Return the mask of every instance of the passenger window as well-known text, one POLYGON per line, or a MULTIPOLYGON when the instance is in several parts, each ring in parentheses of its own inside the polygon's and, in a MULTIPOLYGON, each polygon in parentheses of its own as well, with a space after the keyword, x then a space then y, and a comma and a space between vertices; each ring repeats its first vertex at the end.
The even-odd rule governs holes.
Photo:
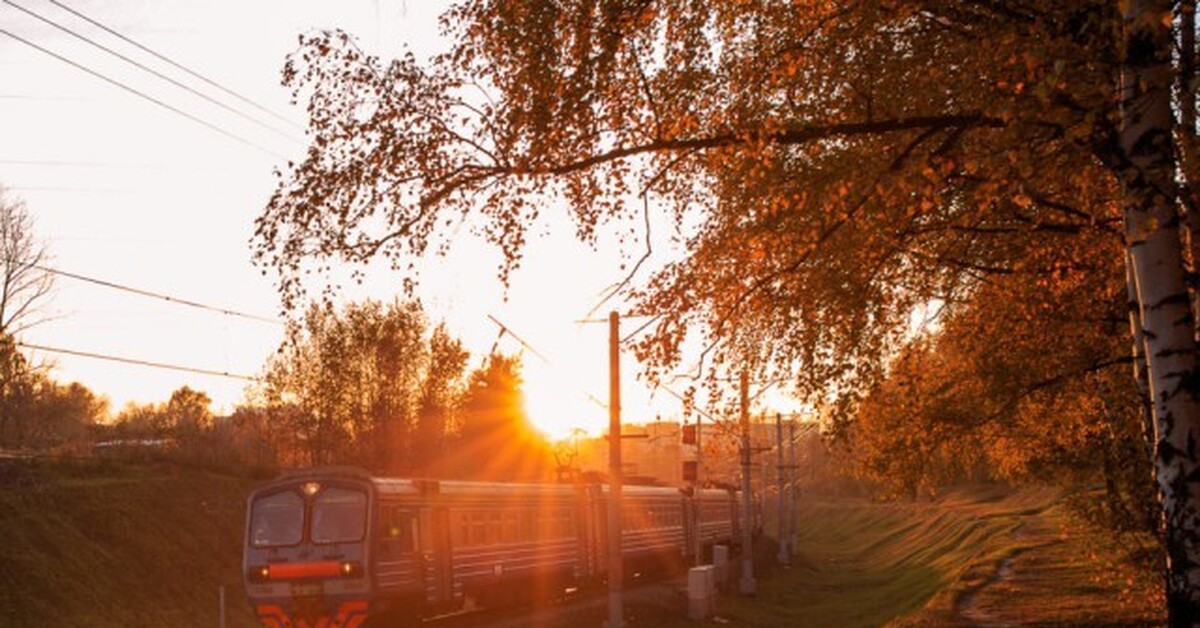
POLYGON ((471 515, 472 527, 469 543, 472 546, 479 546, 487 544, 486 520, 484 515, 480 513, 474 513, 471 515))
POLYGON ((519 540, 518 529, 518 513, 511 511, 506 511, 503 515, 503 534, 502 541, 505 543, 512 543, 519 540))
POLYGON ((385 548, 388 552, 410 553, 414 552, 418 546, 417 529, 417 520, 415 515, 412 511, 390 508, 384 510, 380 527, 380 531, 385 548))

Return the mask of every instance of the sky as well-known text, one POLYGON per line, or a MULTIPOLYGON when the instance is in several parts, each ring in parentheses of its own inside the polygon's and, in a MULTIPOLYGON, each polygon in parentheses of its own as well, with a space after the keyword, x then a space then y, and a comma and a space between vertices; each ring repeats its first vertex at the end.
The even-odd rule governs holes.
MULTIPOLYGON (((253 224, 274 188, 272 169, 303 152, 304 110, 280 84, 280 71, 300 32, 338 27, 353 34, 365 50, 391 57, 408 47, 421 59, 445 48, 435 21, 445 2, 409 0, 205 0, 0 0, 0 65, 0 183, 25 202, 58 270, 257 317, 276 318, 280 308, 272 275, 251 263, 253 224), (68 7, 272 112, 263 112, 183 72, 63 9, 68 7), (29 12, 64 26, 223 104, 217 105, 64 32, 29 12)), ((593 249, 574 242, 572 226, 559 209, 548 213, 507 291, 495 277, 499 256, 465 232, 446 258, 427 260, 418 294, 433 321, 444 320, 471 351, 474 368, 494 345, 502 352, 524 354, 526 392, 532 420, 550 434, 560 437, 576 426, 597 434, 607 425, 607 410, 587 397, 608 398, 607 325, 579 322, 624 275, 620 246, 605 238, 593 249), (492 316, 511 332, 502 338, 492 316)), ((282 325, 142 296, 59 275, 52 303, 43 308, 53 319, 29 331, 22 340, 30 344, 250 376, 256 375, 281 339, 282 325)), ((80 382, 109 399, 115 412, 128 403, 162 402, 184 384, 208 393, 218 414, 231 411, 244 398, 245 380, 127 364, 38 350, 33 359, 53 362, 55 380, 80 382)), ((681 408, 672 396, 640 386, 631 354, 621 358, 624 420, 638 422, 677 416, 681 408)), ((389 300, 399 293, 399 276, 376 272, 364 288, 345 297, 389 300)))

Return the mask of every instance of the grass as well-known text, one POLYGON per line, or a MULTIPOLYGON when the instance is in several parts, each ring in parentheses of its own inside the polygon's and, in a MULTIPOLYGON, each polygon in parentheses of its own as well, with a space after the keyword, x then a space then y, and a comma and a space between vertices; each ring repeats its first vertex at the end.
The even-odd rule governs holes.
MULTIPOLYGON (((807 502, 802 509, 799 551, 789 568, 776 567, 759 577, 756 597, 727 596, 720 601, 718 615, 707 625, 836 627, 879 626, 1043 625, 1161 626, 1162 622, 1153 577, 1124 562, 1125 549, 1109 535, 1077 521, 1064 504, 1064 493, 1051 489, 1027 489, 1015 492, 988 486, 958 489, 930 502, 883 504, 857 499, 821 499, 807 502)), ((670 613, 641 608, 639 625, 667 628, 698 625, 670 613)), ((767 547, 756 564, 774 564, 774 550, 767 547)))
POLYGON ((734 599, 727 612, 741 624, 759 626, 880 626, 895 618, 919 610, 927 601, 958 578, 967 564, 987 557, 1000 544, 996 541, 1011 532, 1016 524, 1002 518, 984 518, 941 504, 871 504, 856 500, 836 500, 817 503, 804 511, 799 549, 792 568, 767 581, 753 601, 734 599))
POLYGON ((244 522, 244 499, 253 481, 169 466, 125 466, 107 462, 53 462, 3 461, 0 465, 0 603, 0 626, 217 626, 219 613, 219 587, 226 586, 229 626, 253 626, 253 619, 244 601, 240 581, 240 539, 244 522))
MULTIPOLYGON (((685 599, 676 591, 652 601, 629 600, 629 626, 664 628, 704 625, 824 627, 962 625, 1101 625, 1119 627, 1162 625, 1155 578, 1130 567, 1125 557, 1133 550, 1073 518, 1061 491, 1048 489, 1004 490, 989 486, 954 490, 930 502, 883 504, 856 499, 806 499, 801 511, 799 546, 790 568, 773 567, 776 550, 766 538, 756 560, 758 592, 754 599, 727 595, 719 601, 717 618, 699 624, 684 619, 685 599)), ((218 589, 225 586, 230 628, 256 625, 242 594, 239 573, 244 500, 255 480, 172 466, 122 465, 109 462, 0 461, 0 626, 218 626, 218 589)), ((562 616, 537 623, 544 626, 597 624, 603 612, 600 608, 583 620, 562 616)))

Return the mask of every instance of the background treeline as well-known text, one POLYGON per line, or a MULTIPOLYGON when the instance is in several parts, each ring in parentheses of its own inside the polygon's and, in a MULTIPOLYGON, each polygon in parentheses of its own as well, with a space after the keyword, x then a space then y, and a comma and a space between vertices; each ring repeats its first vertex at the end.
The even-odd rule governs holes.
POLYGON ((853 421, 844 426, 841 461, 852 474, 869 481, 876 494, 892 497, 926 497, 955 482, 987 480, 1091 485, 1098 488, 1079 503, 1104 522, 1119 529, 1158 533, 1161 515, 1152 483, 1149 413, 1132 373, 1134 361, 1129 348, 1128 298, 1123 264, 1114 252, 1120 242, 1101 233, 1072 233, 1035 243, 1032 236, 1022 251, 1028 255, 1025 270, 980 281, 965 302, 957 303, 935 322, 919 330, 890 362, 885 375, 859 399, 853 421), (1052 264, 1045 263, 1051 253, 1061 258, 1052 264))
POLYGON ((163 403, 131 403, 109 418, 107 402, 80 384, 60 385, 29 364, 8 338, 0 344, 4 359, 3 396, 0 417, 0 447, 81 455, 100 455, 130 458, 170 458, 192 463, 249 466, 263 469, 328 464, 353 464, 383 473, 506 480, 536 480, 554 477, 554 457, 546 440, 530 426, 524 407, 519 357, 494 354, 475 361, 443 324, 432 325, 418 303, 366 301, 337 308, 327 304, 310 306, 299 321, 290 324, 281 345, 265 364, 261 380, 248 388, 244 403, 227 416, 215 416, 207 393, 184 386, 163 403))
POLYGON ((94 424, 107 413, 107 401, 80 384, 59 384, 50 378, 45 368, 32 364, 18 349, 11 337, 0 334, 0 449, 34 448, 43 450, 75 446, 90 440, 94 424))
POLYGON ((290 325, 279 351, 267 362, 263 384, 249 396, 253 401, 230 418, 240 432, 256 434, 241 441, 270 444, 269 458, 285 466, 352 463, 381 472, 500 479, 540 479, 553 472, 547 443, 532 428, 524 411, 519 359, 496 354, 486 356, 477 368, 470 369, 471 355, 443 324, 432 325, 418 303, 366 301, 337 310, 326 304, 309 306, 301 322, 290 325))

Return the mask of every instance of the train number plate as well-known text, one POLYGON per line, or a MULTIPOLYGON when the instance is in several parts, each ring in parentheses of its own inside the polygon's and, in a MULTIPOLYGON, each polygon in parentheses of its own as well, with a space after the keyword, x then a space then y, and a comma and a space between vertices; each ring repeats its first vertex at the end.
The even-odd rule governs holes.
POLYGON ((323 594, 323 587, 321 582, 314 583, 293 583, 291 593, 294 598, 319 597, 323 594))

